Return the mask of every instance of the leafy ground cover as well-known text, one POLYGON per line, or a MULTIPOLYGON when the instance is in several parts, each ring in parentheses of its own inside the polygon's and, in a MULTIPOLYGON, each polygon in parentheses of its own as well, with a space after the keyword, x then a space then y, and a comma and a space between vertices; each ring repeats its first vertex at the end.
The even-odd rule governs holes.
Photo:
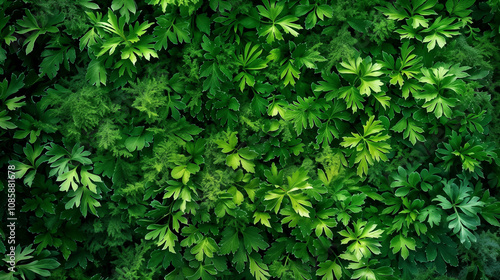
POLYGON ((0 248, 2 268, 0 279, 127 279, 258 279, 367 279, 496 279, 500 273, 500 97, 499 93, 500 45, 500 1, 461 0, 360 0, 232 0, 0 0, 0 129, 2 176, 0 214, 2 221, 0 248), (14 235, 7 225, 13 215, 17 220, 14 235), (14 196, 15 207, 8 206, 14 196))

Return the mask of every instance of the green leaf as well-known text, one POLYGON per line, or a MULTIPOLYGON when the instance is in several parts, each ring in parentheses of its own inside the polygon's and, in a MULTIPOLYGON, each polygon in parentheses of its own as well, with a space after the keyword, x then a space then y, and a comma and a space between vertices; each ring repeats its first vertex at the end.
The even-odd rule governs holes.
POLYGON ((88 151, 84 151, 84 147, 79 145, 78 143, 74 145, 70 154, 70 160, 74 160, 84 165, 88 165, 93 163, 92 162, 88 157, 91 153, 88 151))
POLYGON ((98 193, 97 189, 97 185, 94 183, 102 183, 102 182, 101 178, 97 175, 91 173, 88 171, 92 168, 90 167, 82 167, 81 171, 80 172, 81 180, 81 184, 85 187, 86 187, 91 191, 95 193, 98 193))
POLYGON ((252 48, 252 43, 248 42, 245 46, 243 54, 238 55, 237 58, 237 63, 245 70, 251 71, 254 70, 261 70, 266 68, 267 66, 267 62, 263 59, 259 58, 259 57, 262 53, 262 48, 261 50, 259 45, 254 45, 252 48))
POLYGON ((124 60, 129 59, 132 63, 134 66, 137 61, 137 57, 143 57, 147 60, 149 61, 151 57, 158 58, 158 53, 154 50, 153 46, 148 39, 144 39, 122 49, 121 54, 121 59, 124 60))
POLYGON ((290 34, 296 37, 298 36, 297 30, 303 29, 300 25, 295 22, 300 19, 292 15, 288 15, 278 18, 283 11, 285 7, 284 3, 280 2, 276 3, 276 1, 263 0, 264 6, 260 5, 257 6, 259 13, 262 17, 266 18, 270 21, 262 23, 258 31, 258 36, 267 36, 266 41, 268 44, 272 43, 275 39, 279 40, 283 40, 282 33, 278 27, 279 25, 285 33, 290 34))
POLYGON ((18 127, 13 123, 9 121, 13 118, 7 115, 8 113, 7 111, 3 110, 4 111, 0 111, 0 126, 1 128, 6 130, 10 129, 14 129, 18 127))
POLYGON ((55 77, 59 71, 60 65, 64 63, 66 69, 69 70, 69 62, 74 63, 76 58, 76 53, 74 48, 65 47, 61 47, 58 49, 54 49, 55 45, 51 44, 42 52, 41 56, 43 57, 42 63, 40 65, 40 76, 47 75, 51 80, 55 77))
POLYGON ((350 107, 354 114, 355 113, 356 113, 358 109, 364 109, 364 106, 362 102, 366 101, 365 100, 361 95, 358 88, 357 88, 353 86, 346 86, 348 87, 343 87, 338 90, 338 97, 344 99, 349 109, 350 107))
POLYGON ((458 30, 460 29, 462 23, 458 22, 453 24, 456 18, 444 18, 443 20, 441 16, 439 16, 430 27, 422 31, 426 33, 432 33, 426 36, 425 36, 422 42, 427 43, 428 52, 435 48, 436 42, 440 48, 443 48, 446 43, 446 37, 449 38, 459 34, 458 30))
POLYGON ((20 34, 25 34, 29 32, 33 32, 29 37, 24 40, 23 46, 26 46, 26 55, 32 52, 34 48, 35 43, 38 37, 47 33, 58 33, 59 31, 58 27, 54 26, 56 25, 64 20, 64 14, 60 13, 56 15, 51 17, 47 20, 39 24, 35 17, 33 15, 30 10, 26 9, 26 16, 24 16, 22 20, 18 20, 18 24, 22 28, 16 32, 20 34))
POLYGON ((180 223, 185 224, 189 223, 188 222, 186 217, 183 217, 184 213, 183 211, 179 211, 172 215, 172 228, 177 232, 179 232, 180 227, 180 223))
POLYGON ((289 267, 293 274, 294 279, 301 280, 303 280, 312 279, 311 275, 306 269, 307 266, 302 263, 303 262, 298 262, 290 261, 289 267))
POLYGON ((225 255, 231 253, 235 254, 238 249, 239 249, 240 243, 238 235, 238 231, 237 231, 232 227, 227 227, 223 230, 222 234, 222 238, 220 244, 219 242, 220 248, 219 253, 225 255))
POLYGON ((245 263, 248 261, 248 257, 246 253, 245 252, 244 246, 242 242, 240 242, 240 247, 239 249, 234 256, 233 260, 232 258, 232 263, 237 265, 235 267, 238 272, 241 273, 242 273, 245 267, 245 263))
POLYGON ((101 84, 106 85, 106 69, 102 62, 102 61, 96 59, 94 60, 93 60, 89 63, 87 71, 86 78, 92 85, 96 85, 98 88, 101 84))
POLYGON ((296 68, 296 67, 293 60, 289 60, 286 64, 282 65, 280 69, 281 72, 280 77, 282 80, 284 77, 284 84, 286 87, 289 83, 293 86, 295 86, 296 81, 294 80, 299 79, 300 75, 300 70, 296 68))
POLYGON ((377 268, 373 270, 373 266, 377 263, 376 260, 371 260, 368 266, 366 266, 362 263, 352 263, 346 268, 352 269, 356 269, 354 273, 352 274, 351 279, 369 280, 386 279, 394 279, 393 274, 393 269, 387 266, 377 268))
POLYGON ((403 118, 390 129, 397 132, 403 132, 404 130, 403 137, 405 139, 409 139, 412 144, 415 145, 417 141, 424 142, 426 138, 421 134, 425 132, 424 131, 421 127, 419 127, 415 121, 409 118, 403 118))
POLYGON ((153 133, 149 132, 144 132, 144 127, 135 127, 130 133, 131 136, 126 139, 124 144, 127 149, 131 152, 135 151, 136 150, 140 151, 141 150, 145 147, 149 147, 150 142, 154 141, 153 140, 153 133))
POLYGON ((75 191, 77 191, 78 187, 79 179, 76 169, 77 169, 77 167, 73 168, 73 169, 62 174, 57 177, 57 181, 63 181, 60 186, 60 190, 63 191, 68 191, 70 187, 75 191))
POLYGON ((375 98, 384 109, 384 110, 391 107, 390 102, 391 98, 388 96, 383 92, 379 92, 377 93, 373 93, 373 97, 375 97, 375 98))
POLYGON ((76 191, 72 190, 68 193, 68 197, 72 197, 65 205, 65 209, 70 209, 74 207, 80 207, 80 210, 83 216, 86 217, 89 209, 95 216, 98 216, 95 208, 101 206, 100 202, 96 199, 101 199, 101 195, 94 193, 87 188, 78 188, 76 191))
POLYGON ((332 209, 326 209, 320 211, 316 213, 317 218, 314 223, 315 227, 315 232, 316 236, 320 237, 323 233, 329 238, 332 239, 333 237, 333 233, 331 229, 337 225, 337 223, 334 217, 333 217, 336 213, 336 211, 332 209))
POLYGON ((353 59, 348 59, 347 63, 343 60, 338 68, 339 73, 343 74, 356 76, 359 81, 359 85, 357 87, 361 95, 370 96, 372 92, 377 93, 381 91, 381 87, 383 84, 381 80, 377 78, 383 74, 382 70, 381 72, 382 65, 378 63, 373 63, 370 57, 363 59, 359 57, 353 59))
MULTIPOLYGON (((258 153, 247 148, 241 148, 236 153, 228 154, 226 158, 226 164, 231 167, 235 170, 241 165, 247 172, 254 173, 255 171, 254 169, 255 165, 252 160, 258 156, 258 153)), ((218 140, 214 142, 221 148, 223 153, 229 153, 234 151, 238 142, 237 132, 227 132, 226 134, 227 140, 218 140)))
POLYGON ((327 60, 322 56, 321 56, 320 52, 316 50, 321 45, 319 44, 308 48, 306 44, 298 44, 292 54, 292 58, 293 58, 295 63, 299 69, 303 66, 307 67, 309 69, 317 69, 317 62, 322 62, 327 60))
MULTIPOLYGON (((26 97, 23 95, 18 97, 7 99, 12 95, 16 93, 23 88, 24 84, 24 79, 25 77, 23 73, 17 76, 15 74, 11 74, 10 82, 5 78, 0 84, 0 99, 5 102, 6 107, 10 112, 25 105, 25 102, 19 102, 26 97)), ((5 116, 7 113, 7 111, 0 111, 0 117, 5 116)), ((7 120, 11 119, 7 115, 6 119, 7 120)))
POLYGON ((244 72, 240 72, 234 79, 236 81, 240 81, 240 90, 243 91, 246 85, 253 87, 255 86, 255 78, 253 74, 255 70, 261 70, 267 67, 267 62, 259 57, 263 50, 259 50, 260 46, 259 45, 255 45, 252 47, 250 42, 245 45, 243 54, 239 54, 238 56, 234 56, 237 64, 242 68, 244 72))
MULTIPOLYGON (((49 256, 46 251, 38 255, 36 260, 26 261, 34 258, 31 255, 34 251, 31 244, 30 245, 21 250, 21 246, 17 245, 14 252, 15 256, 15 260, 14 261, 17 275, 20 274, 22 278, 24 278, 29 275, 36 277, 35 274, 43 278, 52 276, 50 270, 54 270, 56 268, 60 266, 60 263, 53 258, 46 258, 49 256)), ((8 277, 14 275, 10 273, 8 274, 0 274, 4 279, 18 279, 13 277, 12 278, 8 277)), ((6 263, 11 260, 7 257, 3 259, 6 263)))
POLYGON ((257 252, 260 250, 265 250, 270 245, 266 242, 265 242, 260 232, 261 232, 260 229, 256 228, 257 227, 249 226, 251 227, 247 227, 243 232, 242 230, 243 238, 243 243, 246 250, 249 255, 252 251, 252 250, 257 252))
POLYGON ((200 70, 200 76, 206 78, 203 83, 203 92, 208 90, 213 93, 217 92, 221 85, 221 82, 232 81, 232 74, 228 71, 227 64, 219 60, 217 57, 222 51, 220 46, 222 46, 221 37, 216 37, 212 42, 205 34, 203 37, 203 41, 201 45, 203 50, 207 52, 205 56, 205 62, 201 65, 200 70))
POLYGON ((328 123, 324 123, 320 126, 318 130, 318 134, 316 138, 318 144, 324 143, 324 144, 328 145, 332 142, 334 138, 339 138, 339 133, 338 129, 334 126, 333 126, 328 123))
POLYGON ((155 39, 156 43, 155 42, 154 48, 159 51, 163 49, 167 50, 169 41, 175 45, 182 43, 188 43, 191 41, 190 26, 190 22, 182 18, 179 18, 173 15, 169 14, 167 15, 163 15, 156 18, 157 25, 154 30, 155 39))
POLYGON ((363 257, 368 258, 371 256, 371 253, 380 254, 380 250, 381 244, 373 239, 380 238, 384 231, 380 229, 376 230, 375 229, 377 225, 376 224, 365 222, 367 221, 358 220, 353 226, 353 230, 347 226, 345 231, 344 229, 338 233, 346 238, 341 240, 341 244, 347 244, 352 241, 355 242, 348 246, 347 252, 353 253, 357 260, 361 260, 363 257))
POLYGON ((254 170, 255 165, 252 160, 256 158, 259 154, 254 151, 252 151, 248 148, 245 148, 238 150, 239 159, 241 163, 242 168, 251 173, 255 173, 255 168, 254 170))
POLYGON ((217 271, 213 264, 204 264, 200 263, 200 265, 194 274, 190 275, 191 276, 186 276, 186 279, 192 280, 196 280, 201 278, 203 280, 211 280, 216 279, 216 278, 212 276, 217 274, 217 271))
MULTIPOLYGON (((284 216, 285 216, 281 221, 282 224, 287 224, 288 222, 288 227, 292 228, 305 221, 303 217, 302 217, 292 209, 288 206, 287 206, 282 209, 281 208, 280 214, 284 216)), ((308 230, 313 229, 308 227, 308 230)))
POLYGON ((440 143, 437 150, 437 156, 444 161, 444 165, 447 171, 452 167, 458 158, 462 163, 462 170, 466 169, 471 172, 480 172, 480 165, 482 161, 486 161, 491 162, 492 159, 496 157, 496 153, 490 150, 485 149, 484 145, 478 144, 476 146, 475 140, 471 140, 467 142, 462 146, 462 136, 453 131, 449 143, 440 143))
POLYGON ((353 137, 343 137, 343 141, 340 146, 352 148, 356 148, 356 154, 355 163, 359 163, 358 168, 358 175, 361 176, 367 173, 368 165, 373 165, 374 161, 387 161, 388 159, 386 155, 392 147, 384 141, 388 140, 391 136, 387 135, 383 135, 382 133, 385 129, 380 120, 374 121, 375 116, 371 116, 370 118, 363 127, 363 136, 357 133, 352 133, 353 137))
POLYGON ((281 185, 283 182, 284 175, 283 174, 283 170, 282 170, 278 172, 278 170, 275 163, 273 162, 271 165, 271 166, 270 170, 265 170, 264 174, 267 179, 268 182, 275 185, 281 185))
POLYGON ((256 280, 266 280, 271 276, 268 271, 268 266, 264 263, 251 257, 249 257, 249 266, 251 274, 255 277, 256 280))
POLYGON ((231 167, 235 170, 240 166, 242 158, 241 160, 240 156, 236 153, 232 154, 229 154, 226 159, 226 164, 231 167))
POLYGON ((472 9, 468 9, 475 3, 475 0, 448 0, 446 3, 446 9, 450 15, 455 15, 464 18, 468 16, 472 13, 472 9))
POLYGON ((225 216, 227 212, 227 214, 234 215, 234 211, 233 211, 236 207, 235 203, 234 202, 232 194, 228 193, 224 193, 219 195, 219 199, 215 208, 215 213, 217 217, 221 218, 225 216))
POLYGON ((293 35, 295 37, 296 37, 300 34, 296 31, 302 29, 302 28, 299 24, 293 23, 299 20, 298 18, 290 15, 288 15, 276 21, 276 25, 277 24, 282 27, 285 32, 285 33, 293 35))
POLYGON ((100 8, 99 5, 96 4, 91 1, 93 0, 79 0, 78 3, 80 5, 88 9, 90 9, 95 10, 100 8))
POLYGON ((201 14, 196 17, 196 25, 199 30, 209 35, 210 35, 210 18, 205 15, 206 14, 201 14))
POLYGON ((409 16, 408 12, 404 9, 398 9, 395 5, 391 3, 387 3, 387 7, 377 7, 376 9, 380 10, 381 11, 391 20, 395 20, 400 21, 406 19, 404 18, 409 18, 409 16))
POLYGON ((267 227, 271 228, 270 219, 271 218, 269 214, 268 213, 260 212, 255 212, 253 216, 254 218, 254 222, 252 223, 256 224, 259 222, 267 227))
POLYGON ((324 5, 302 5, 298 6, 296 15, 301 16, 308 12, 310 13, 306 16, 305 27, 307 29, 311 29, 317 25, 318 19, 318 17, 321 21, 326 20, 325 17, 330 18, 333 16, 333 10, 331 6, 323 4, 324 5))
POLYGON ((266 176, 269 182, 274 183, 276 188, 267 192, 264 199, 266 205, 266 209, 274 209, 275 213, 279 212, 282 203, 285 196, 289 198, 294 211, 301 216, 305 217, 309 217, 309 210, 303 206, 312 207, 311 203, 306 196, 301 193, 297 193, 297 191, 302 190, 312 189, 312 186, 307 181, 308 177, 306 171, 301 168, 293 173, 291 177, 289 175, 287 178, 288 185, 283 187, 277 184, 282 184, 282 170, 279 174, 275 165, 273 165, 271 172, 266 171, 266 176))
POLYGON ((195 256, 196 260, 201 261, 199 262, 203 261, 204 257, 212 258, 214 257, 214 253, 218 251, 219 249, 218 245, 217 244, 214 239, 209 237, 206 237, 202 240, 195 246, 190 250, 191 253, 196 255, 195 256))
POLYGON ((163 246, 162 250, 168 249, 171 253, 175 253, 175 245, 178 238, 170 229, 167 225, 162 225, 152 224, 147 227, 148 230, 153 230, 147 234, 146 233, 145 239, 147 240, 151 240, 158 239, 155 243, 159 246, 163 246))
POLYGON ((203 237, 198 228, 197 228, 191 224, 186 226, 182 228, 182 235, 187 237, 181 241, 180 245, 183 247, 190 247, 194 244, 199 242, 203 237))
POLYGON ((195 138, 192 137, 202 133, 203 129, 195 125, 188 122, 185 117, 183 117, 175 122, 169 123, 166 130, 170 135, 168 136, 182 143, 191 141, 195 138))
MULTIPOLYGON (((366 197, 368 197, 363 193, 359 193, 361 194, 356 194, 346 198, 346 199, 340 202, 340 206, 337 212, 337 217, 338 221, 343 223, 344 226, 347 226, 351 218, 352 213, 358 213, 362 211, 362 207, 361 207, 365 202, 366 197)), ((319 211, 318 216, 320 212, 319 211)))
POLYGON ((126 18, 128 22, 129 21, 130 15, 130 13, 135 14, 137 9, 136 4, 134 0, 113 0, 111 7, 112 10, 115 11, 119 10, 120 14, 126 18))
POLYGON ((430 101, 427 101, 422 107, 427 109, 427 112, 434 112, 434 113, 437 119, 443 116, 443 114, 447 117, 451 118, 452 114, 452 110, 451 108, 456 106, 455 100, 446 98, 439 96, 434 99, 430 101))
MULTIPOLYGON (((381 70, 387 73, 391 78, 390 83, 393 85, 399 84, 400 88, 404 86, 407 88, 412 86, 408 82, 413 78, 420 73, 420 70, 422 66, 421 62, 423 58, 412 53, 415 48, 410 42, 405 42, 401 47, 401 57, 394 61, 394 58, 390 55, 384 52, 382 52, 384 60, 383 61, 379 61, 385 69, 381 70), (404 77, 404 76, 406 76, 406 82, 404 77)), ((407 90, 403 89, 403 97, 408 98, 407 90)))
POLYGON ((419 81, 428 85, 430 85, 433 87, 428 87, 425 92, 421 94, 422 98, 427 100, 432 99, 435 95, 440 93, 440 90, 448 89, 458 93, 464 89, 461 85, 460 80, 457 80, 458 76, 454 73, 447 69, 448 65, 435 65, 437 66, 430 69, 424 68, 421 69, 423 76, 420 77, 419 81))
POLYGON ((409 254, 409 250, 411 250, 415 251, 416 243, 414 239, 410 237, 406 237, 401 234, 398 235, 391 239, 390 246, 390 247, 394 249, 392 250, 393 254, 397 254, 396 253, 401 251, 401 255, 405 260, 408 258, 409 254))
POLYGON ((362 33, 366 33, 368 29, 372 24, 372 22, 368 20, 356 19, 350 18, 352 19, 347 20, 347 22, 351 28, 352 27, 355 31, 362 33))
POLYGON ((190 175, 199 172, 200 168, 198 165, 192 163, 188 163, 187 165, 176 166, 176 167, 172 169, 171 174, 172 178, 177 179, 182 179, 183 184, 187 184, 190 178, 190 175))
POLYGON ((324 276, 320 279, 323 280, 333 280, 335 279, 340 280, 342 277, 342 269, 340 265, 333 261, 329 260, 319 264, 319 268, 316 273, 317 276, 324 276))
POLYGON ((338 96, 338 92, 341 85, 340 79, 338 75, 334 72, 331 73, 327 72, 322 72, 322 77, 325 81, 321 81, 317 84, 312 84, 312 88, 315 93, 318 92, 326 92, 325 98, 328 102, 329 101, 338 96))
POLYGON ((308 201, 308 197, 304 195, 296 193, 293 193, 289 192, 288 194, 292 207, 296 213, 303 217, 309 217, 309 211, 305 206, 309 207, 313 207, 310 201, 308 201))
POLYGON ((480 224, 480 220, 478 215, 485 202, 479 201, 479 197, 473 196, 472 198, 469 193, 473 190, 462 182, 460 187, 451 180, 446 183, 443 190, 449 198, 448 199, 441 195, 437 195, 434 201, 440 201, 439 205, 445 210, 454 208, 454 213, 448 216, 446 220, 449 222, 449 228, 453 230, 453 234, 459 234, 460 240, 466 248, 470 248, 471 242, 475 242, 477 240, 472 231, 476 229, 480 224), (460 209, 463 213, 459 213, 456 209, 460 209))
POLYGON ((298 97, 297 101, 293 102, 293 105, 290 105, 284 116, 284 119, 293 122, 296 133, 297 131, 297 136, 301 134, 303 129, 307 128, 320 127, 321 123, 319 115, 321 114, 320 109, 323 107, 316 100, 314 97, 310 97, 306 98, 298 97))

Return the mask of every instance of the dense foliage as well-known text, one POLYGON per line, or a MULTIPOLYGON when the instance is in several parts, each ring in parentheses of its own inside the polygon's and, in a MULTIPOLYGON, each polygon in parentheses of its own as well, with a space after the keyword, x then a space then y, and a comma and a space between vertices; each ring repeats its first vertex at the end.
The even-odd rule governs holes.
MULTIPOLYGON (((448 0, 253 0, 0 0, 0 120, 1 162, 6 175, 8 166, 15 166, 17 215, 15 270, 0 272, 0 279, 204 279, 496 279, 500 273, 500 80, 500 1, 448 0)), ((1 227, 0 253, 5 256, 10 250, 7 228, 1 227)), ((0 214, 3 223, 7 217, 7 196, 2 195, 0 214)), ((8 185, 4 175, 0 188, 6 195, 8 185)), ((7 256, 0 263, 9 268, 7 256)))

